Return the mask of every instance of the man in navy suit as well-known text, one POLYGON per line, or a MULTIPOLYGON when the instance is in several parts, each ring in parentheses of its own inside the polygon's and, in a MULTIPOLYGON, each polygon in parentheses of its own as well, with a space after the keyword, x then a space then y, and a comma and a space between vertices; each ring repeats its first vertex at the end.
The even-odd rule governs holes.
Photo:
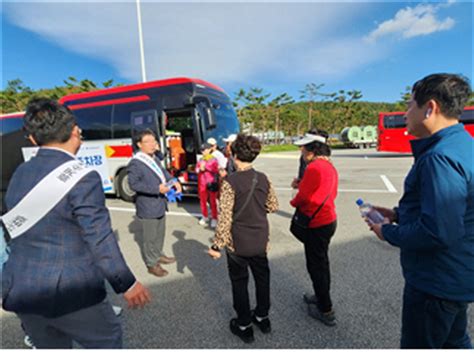
MULTIPOLYGON (((109 282, 116 293, 123 293, 129 307, 141 307, 151 300, 147 289, 136 280, 124 260, 112 229, 99 174, 93 171, 84 176, 39 222, 10 243, 10 256, 3 269, 2 290, 3 308, 17 314, 38 348, 71 348, 73 340, 86 348, 122 348, 122 333, 120 320, 116 317, 110 304, 106 299, 105 280, 109 282)), ((11 209, 34 187, 53 170, 67 161, 73 160, 81 144, 81 132, 70 110, 50 99, 35 99, 29 103, 24 119, 25 128, 31 140, 40 147, 37 156, 19 166, 12 178, 5 199, 7 210, 11 209)))
MULTIPOLYGON (((165 195, 172 187, 169 181, 173 178, 162 166, 160 160, 155 155, 158 146, 154 132, 148 129, 138 133, 133 139, 140 150, 135 155, 127 167, 128 175, 128 180, 130 188, 136 192, 135 202, 136 206, 136 214, 142 224, 143 232, 140 246, 144 262, 147 267, 149 273, 159 277, 165 277, 169 272, 160 265, 164 264, 170 264, 175 262, 175 258, 165 256, 163 252, 164 239, 165 235, 165 213, 167 209, 167 200, 165 195)), ((171 182, 180 193, 182 191, 179 182, 171 182)))

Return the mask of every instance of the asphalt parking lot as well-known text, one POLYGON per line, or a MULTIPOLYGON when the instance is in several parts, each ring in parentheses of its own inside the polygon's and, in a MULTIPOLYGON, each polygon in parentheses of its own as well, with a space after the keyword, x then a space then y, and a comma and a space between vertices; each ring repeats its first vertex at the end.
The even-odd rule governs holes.
MULTIPOLYGON (((160 279, 148 274, 142 262, 136 238, 140 236, 140 228, 135 218, 133 205, 113 198, 106 199, 111 212, 113 227, 119 239, 121 249, 133 272, 152 292, 153 302, 143 310, 125 310, 122 316, 124 332, 124 344, 126 348, 314 348, 399 348, 401 305, 403 281, 401 274, 398 249, 376 239, 359 216, 355 201, 359 197, 371 203, 390 207, 396 204, 402 193, 404 178, 412 163, 412 156, 379 153, 369 150, 334 150, 333 161, 340 174, 339 194, 336 201, 338 216, 338 228, 330 246, 332 287, 331 292, 338 323, 336 327, 329 328, 309 317, 302 300, 302 293, 312 290, 305 266, 303 247, 288 231, 289 223, 293 210, 288 203, 293 193, 289 185, 297 170, 298 152, 261 155, 256 162, 256 168, 270 177, 277 192, 281 209, 269 217, 271 228, 271 249, 269 254, 271 273, 271 293, 272 307, 270 313, 273 329, 272 334, 264 335, 256 329, 255 342, 249 346, 230 334, 228 323, 234 315, 225 257, 215 262, 205 254, 213 231, 198 225, 199 206, 196 200, 188 200, 177 205, 172 203, 167 219, 167 230, 164 252, 177 258, 177 263, 166 267, 171 273, 165 278, 160 279)), ((2 328, 0 340, 0 348, 25 348, 19 321, 13 314, 1 311, 2 328)), ((469 314, 469 334, 474 338, 474 311, 471 307, 469 314)), ((111 301, 115 304, 125 306, 121 296, 111 294, 111 301)), ((252 303, 254 291, 251 285, 252 303)))

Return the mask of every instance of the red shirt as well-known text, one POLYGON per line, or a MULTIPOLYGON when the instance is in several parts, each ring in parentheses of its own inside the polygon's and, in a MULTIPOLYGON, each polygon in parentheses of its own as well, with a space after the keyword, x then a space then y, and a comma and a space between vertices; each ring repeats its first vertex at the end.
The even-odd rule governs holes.
POLYGON ((289 202, 292 206, 299 209, 304 214, 309 216, 313 215, 320 205, 324 202, 324 205, 312 220, 309 226, 311 228, 315 228, 329 224, 335 221, 337 218, 334 201, 337 195, 338 185, 338 175, 337 171, 329 161, 322 159, 316 159, 307 166, 302 179, 299 184, 298 192, 294 199, 289 202), (325 203, 324 201, 329 193, 329 196, 325 203))

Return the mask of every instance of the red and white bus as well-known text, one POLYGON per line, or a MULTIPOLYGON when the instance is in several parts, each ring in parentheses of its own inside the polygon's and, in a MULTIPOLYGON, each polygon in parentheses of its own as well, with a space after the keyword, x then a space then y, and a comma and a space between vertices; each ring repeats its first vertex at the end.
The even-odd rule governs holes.
MULTIPOLYGON (((405 118, 405 112, 379 112, 377 150, 385 152, 412 153, 409 141, 416 138, 407 132, 405 118)), ((461 115, 460 122, 464 124, 465 129, 474 137, 474 106, 467 106, 461 115)))
MULTIPOLYGON (((128 201, 132 200, 134 192, 129 189, 126 167, 133 153, 132 138, 138 131, 149 128, 156 133, 164 158, 164 164, 174 176, 180 180, 183 186, 183 193, 189 195, 197 194, 197 177, 195 173, 195 167, 201 144, 210 137, 216 138, 219 146, 225 146, 223 138, 239 132, 240 128, 238 119, 229 97, 222 89, 215 85, 199 79, 175 78, 69 95, 60 99, 61 103, 71 109, 82 132, 85 144, 104 145, 110 179, 113 187, 105 192, 115 194, 128 201)), ((3 119, 8 127, 15 125, 17 133, 21 126, 22 112, 3 119)), ((2 146, 2 162, 9 159, 9 154, 13 146, 7 150, 2 146)), ((18 136, 24 140, 22 131, 18 136)), ((17 137, 16 144, 20 144, 17 137)))

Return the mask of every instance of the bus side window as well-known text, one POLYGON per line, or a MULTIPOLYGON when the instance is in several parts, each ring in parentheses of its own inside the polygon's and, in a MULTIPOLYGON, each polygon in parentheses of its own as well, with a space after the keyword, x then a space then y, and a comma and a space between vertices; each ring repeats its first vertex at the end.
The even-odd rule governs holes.
POLYGON ((23 122, 22 118, 8 118, 4 119, 0 119, 0 135, 1 136, 17 131, 21 131, 23 126, 23 122))
POLYGON ((133 112, 138 112, 150 110, 155 110, 156 102, 152 101, 147 101, 145 102, 141 102, 122 104, 116 104, 114 107, 112 121, 112 138, 117 139, 130 138, 131 134, 131 116, 133 112))
POLYGON ((465 109, 461 115, 460 118, 460 122, 464 124, 474 124, 474 110, 469 110, 465 109))
POLYGON ((402 128, 406 126, 406 124, 405 119, 403 114, 399 114, 397 115, 386 115, 384 118, 384 128, 402 128))
POLYGON ((77 124, 82 130, 82 134, 85 140, 95 140, 110 139, 112 136, 111 122, 112 106, 105 106, 101 107, 97 107, 74 110, 73 113, 76 119, 77 124))

